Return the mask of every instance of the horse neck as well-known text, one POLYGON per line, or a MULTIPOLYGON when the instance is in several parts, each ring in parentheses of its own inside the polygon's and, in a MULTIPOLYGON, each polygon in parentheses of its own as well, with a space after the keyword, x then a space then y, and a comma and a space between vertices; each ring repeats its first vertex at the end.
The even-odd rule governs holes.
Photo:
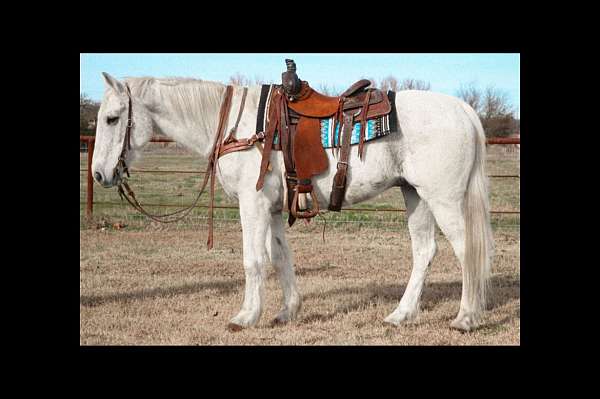
POLYGON ((160 133, 170 138, 193 151, 197 152, 203 156, 208 157, 217 132, 220 110, 226 87, 225 85, 213 86, 211 90, 202 90, 202 86, 197 86, 184 90, 176 96, 167 92, 173 87, 160 88, 157 81, 155 90, 147 91, 144 101, 153 105, 149 107, 155 129, 160 133), (173 103, 184 104, 178 111, 174 108, 173 103), (194 102, 202 105, 200 107, 193 107, 194 102), (185 113, 185 107, 191 108, 185 113), (205 96, 199 99, 198 96, 205 96))

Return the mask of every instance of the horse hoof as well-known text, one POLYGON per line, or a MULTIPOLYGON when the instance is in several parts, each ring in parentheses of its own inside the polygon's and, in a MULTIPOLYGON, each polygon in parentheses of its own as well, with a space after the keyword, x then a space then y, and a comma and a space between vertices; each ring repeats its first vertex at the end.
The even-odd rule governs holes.
POLYGON ((229 323, 227 327, 228 331, 233 332, 238 332, 242 330, 243 328, 243 327, 237 324, 233 323, 229 323))
POLYGON ((450 324, 450 328, 458 330, 462 332, 469 332, 474 330, 477 326, 470 317, 466 316, 462 316, 464 317, 458 317, 450 324))
POLYGON ((287 324, 287 321, 278 318, 274 318, 271 322, 271 327, 275 327, 280 326, 287 324))
POLYGON ((384 324, 385 324, 397 327, 403 324, 407 324, 408 321, 411 321, 415 319, 415 315, 404 312, 402 313, 393 313, 389 315, 383 320, 384 324))

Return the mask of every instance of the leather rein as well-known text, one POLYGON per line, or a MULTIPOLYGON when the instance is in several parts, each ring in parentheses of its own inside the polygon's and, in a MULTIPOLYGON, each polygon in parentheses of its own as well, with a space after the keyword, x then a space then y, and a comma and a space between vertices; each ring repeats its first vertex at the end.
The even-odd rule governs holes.
POLYGON ((208 249, 213 248, 213 223, 215 180, 218 159, 223 155, 233 152, 249 149, 265 138, 263 132, 257 133, 246 139, 235 139, 235 133, 239 124, 245 103, 248 88, 244 89, 237 120, 224 142, 223 137, 230 111, 233 94, 233 86, 227 85, 225 95, 220 110, 219 122, 212 149, 209 158, 204 180, 195 200, 190 206, 174 212, 160 215, 151 214, 144 209, 135 196, 127 181, 130 176, 126 161, 127 154, 131 148, 131 133, 134 126, 132 115, 132 99, 129 87, 126 83, 129 110, 122 150, 113 172, 118 178, 118 192, 121 198, 125 198, 137 211, 158 222, 165 223, 173 223, 186 217, 197 204, 208 183, 209 177, 211 181, 208 223, 209 227, 207 245, 208 249), (123 177, 123 173, 127 174, 127 178, 123 177))

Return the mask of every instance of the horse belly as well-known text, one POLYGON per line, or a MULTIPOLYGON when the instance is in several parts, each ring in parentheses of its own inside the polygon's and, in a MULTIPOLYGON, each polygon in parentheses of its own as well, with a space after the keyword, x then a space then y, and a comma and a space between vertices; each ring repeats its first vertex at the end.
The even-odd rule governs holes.
MULTIPOLYGON (((397 186, 401 180, 399 137, 394 131, 388 136, 366 144, 363 161, 359 160, 357 150, 358 146, 352 146, 351 151, 347 176, 346 189, 343 206, 347 206, 371 199, 393 186, 397 186)), ((331 155, 331 150, 327 149, 327 154, 329 161, 329 166, 326 172, 313 179, 313 183, 316 187, 319 200, 321 204, 329 204, 329 197, 332 190, 333 178, 337 170, 337 159, 331 155)))

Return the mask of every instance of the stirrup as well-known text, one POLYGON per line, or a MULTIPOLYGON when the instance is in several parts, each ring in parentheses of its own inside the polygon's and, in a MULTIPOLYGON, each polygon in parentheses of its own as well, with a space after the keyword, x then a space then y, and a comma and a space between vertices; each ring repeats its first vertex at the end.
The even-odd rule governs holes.
POLYGON ((294 195, 291 207, 291 212, 294 217, 298 219, 304 219, 311 218, 317 215, 320 211, 318 202, 316 194, 314 192, 314 188, 310 193, 313 204, 313 209, 302 211, 298 210, 297 208, 299 193, 298 189, 294 190, 294 195))

